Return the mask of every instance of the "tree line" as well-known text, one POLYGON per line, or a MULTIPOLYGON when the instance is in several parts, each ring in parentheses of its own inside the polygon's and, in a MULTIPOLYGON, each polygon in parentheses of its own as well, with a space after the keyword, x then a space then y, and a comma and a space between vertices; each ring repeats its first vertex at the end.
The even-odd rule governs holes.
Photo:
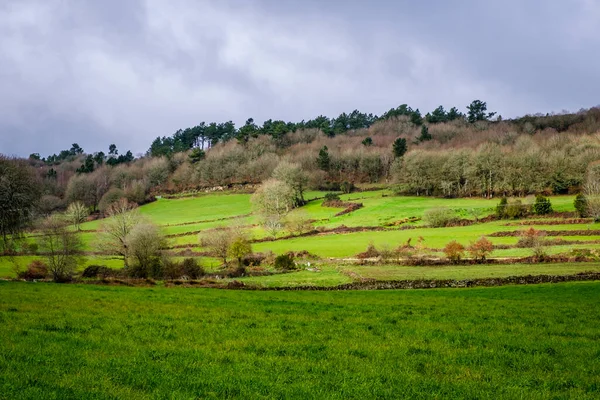
POLYGON ((269 136, 275 139, 280 139, 286 134, 308 129, 318 129, 325 135, 330 137, 361 129, 367 129, 377 122, 403 116, 408 117, 413 124, 420 126, 426 123, 432 124, 464 119, 471 123, 490 120, 496 113, 487 113, 487 103, 480 100, 474 100, 467 108, 467 113, 463 114, 454 106, 447 112, 442 105, 423 116, 418 108, 413 110, 407 103, 387 111, 380 116, 365 113, 355 110, 349 113, 342 113, 337 117, 331 118, 321 115, 308 121, 292 122, 271 119, 264 121, 262 125, 257 125, 253 118, 249 118, 242 127, 236 128, 234 123, 230 121, 223 123, 208 123, 202 122, 196 126, 177 131, 171 136, 157 137, 152 143, 147 153, 152 156, 167 156, 173 153, 186 151, 195 147, 205 148, 234 139, 241 143, 247 143, 250 139, 263 135, 269 136))

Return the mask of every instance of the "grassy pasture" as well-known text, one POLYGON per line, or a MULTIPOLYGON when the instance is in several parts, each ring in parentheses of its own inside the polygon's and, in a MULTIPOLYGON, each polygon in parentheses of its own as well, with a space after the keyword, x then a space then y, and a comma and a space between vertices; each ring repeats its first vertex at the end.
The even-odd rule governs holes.
MULTIPOLYGON (((524 230, 529 226, 508 226, 509 221, 497 221, 463 227, 439 228, 428 228, 420 221, 412 224, 416 229, 400 230, 388 227, 384 230, 304 237, 271 242, 255 243, 252 248, 258 252, 272 251, 277 254, 305 250, 324 258, 353 258, 371 243, 381 249, 393 249, 411 239, 413 246, 419 237, 423 237, 425 246, 433 256, 444 256, 440 251, 451 239, 466 245, 482 236, 487 236, 496 232, 524 230)), ((216 193, 175 199, 162 199, 139 208, 141 213, 160 225, 166 234, 179 236, 169 238, 170 246, 186 245, 195 251, 206 251, 200 246, 198 232, 208 232, 216 227, 232 224, 245 225, 254 238, 262 238, 267 235, 259 224, 259 217, 253 214, 249 194, 216 193)), ((470 218, 469 209, 478 208, 483 216, 492 213, 499 199, 488 200, 479 198, 449 199, 392 196, 390 191, 381 190, 340 195, 343 200, 364 203, 364 208, 342 216, 334 217, 341 209, 337 208, 321 207, 324 192, 311 192, 306 195, 306 199, 315 199, 300 209, 295 210, 290 214, 302 214, 315 221, 316 227, 333 228, 343 225, 350 227, 362 226, 383 228, 385 224, 411 217, 421 218, 426 210, 437 207, 448 207, 453 209, 463 218, 470 218)), ((600 224, 534 225, 539 219, 531 221, 534 228, 542 230, 577 230, 600 229, 600 224)), ((87 251, 94 251, 98 233, 88 231, 99 228, 100 221, 92 221, 81 226, 86 231, 81 233, 87 251)), ((278 277, 252 278, 265 281, 265 285, 289 278, 291 286, 310 278, 316 279, 317 275, 308 273, 301 275, 288 274, 278 277)), ((573 249, 600 249, 600 243, 564 245, 547 247, 548 255, 567 252, 573 249)), ((556 196, 551 198, 555 211, 573 211, 573 196, 556 196)), ((532 255, 531 249, 512 248, 495 250, 493 257, 519 257, 532 255)), ((86 264, 104 264, 111 267, 121 267, 121 261, 91 256, 86 264)), ((495 245, 516 245, 518 237, 489 237, 495 245)), ((9 276, 11 271, 10 260, 0 256, 0 276, 9 276)), ((562 239, 582 241, 600 240, 600 236, 569 236, 562 239)), ((200 262, 211 270, 219 262, 202 258, 200 262)), ((19 257, 26 266, 28 257, 19 257)), ((533 201, 525 198, 524 203, 533 201)))
MULTIPOLYGON (((301 208, 293 211, 290 215, 303 214, 316 221, 314 225, 332 229, 341 225, 352 227, 362 226, 371 227, 380 227, 388 223, 411 217, 421 218, 427 209, 445 206, 454 209, 464 218, 469 218, 468 209, 479 208, 483 216, 491 214, 498 200, 489 200, 477 198, 467 199, 445 199, 414 197, 392 197, 388 191, 375 191, 342 195, 342 199, 363 202, 364 208, 342 216, 334 217, 341 209, 321 206, 322 200, 313 201, 301 208)), ((417 230, 364 232, 342 235, 299 238, 259 244, 255 246, 258 251, 269 250, 280 253, 292 250, 307 250, 324 257, 350 257, 364 250, 371 241, 380 246, 396 246, 412 237, 414 242, 419 236, 424 236, 426 246, 434 248, 442 248, 448 241, 456 239, 465 245, 481 236, 500 231, 510 231, 528 228, 516 226, 506 226, 507 220, 464 227, 437 229, 421 227, 417 230)), ((228 223, 224 221, 193 225, 187 225, 165 228, 168 233, 183 234, 216 227, 228 223)), ((554 209, 558 211, 572 211, 573 196, 554 196, 552 200, 554 209)), ((600 223, 589 225, 566 225, 558 226, 546 225, 534 226, 538 229, 560 230, 600 229, 600 223)), ((193 234, 172 239, 172 243, 179 245, 198 245, 198 236, 193 234)), ((491 238, 495 244, 514 244, 518 238, 491 238)), ((265 238, 266 234, 261 227, 255 227, 250 230, 255 238, 265 238)), ((257 216, 242 218, 243 224, 256 224, 260 221, 257 216)), ((173 200, 161 200, 167 205, 173 200)), ((411 225, 422 226, 422 221, 411 225)), ((204 201, 202 197, 192 200, 204 201)))
POLYGON ((547 285, 412 291, 296 292, 247 292, 198 289, 134 288, 0 282, 0 398, 12 399, 205 398, 267 398, 312 399, 420 398, 537 399, 560 398, 597 399, 600 392, 600 281, 547 285))
POLYGON ((554 263, 550 264, 509 264, 438 266, 408 266, 386 265, 369 266, 355 265, 346 265, 340 269, 350 271, 361 277, 382 280, 454 279, 459 280, 464 279, 495 278, 530 275, 569 275, 584 272, 600 272, 600 263, 554 263))

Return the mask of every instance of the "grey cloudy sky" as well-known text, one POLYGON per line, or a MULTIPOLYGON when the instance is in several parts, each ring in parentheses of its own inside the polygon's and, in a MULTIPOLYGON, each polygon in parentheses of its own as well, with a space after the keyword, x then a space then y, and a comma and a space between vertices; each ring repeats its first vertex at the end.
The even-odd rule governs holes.
POLYGON ((260 123, 269 118, 298 121, 322 114, 332 116, 355 109, 378 114, 404 102, 426 113, 438 105, 463 107, 478 97, 505 117, 594 106, 600 104, 600 2, 593 0, 414 1, 224 0, 0 0, 0 153, 25 156, 34 151, 48 156, 77 142, 88 152, 104 150, 113 142, 121 149, 144 153, 153 139, 201 122, 234 120, 239 126, 250 116, 260 123))

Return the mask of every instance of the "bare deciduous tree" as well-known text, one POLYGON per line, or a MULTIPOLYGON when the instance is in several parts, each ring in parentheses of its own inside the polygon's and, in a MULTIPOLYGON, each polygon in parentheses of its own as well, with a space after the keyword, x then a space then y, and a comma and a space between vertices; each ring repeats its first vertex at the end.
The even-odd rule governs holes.
POLYGON ((201 246, 207 248, 211 255, 222 260, 224 264, 227 264, 228 258, 228 251, 233 238, 233 229, 225 227, 221 227, 204 234, 200 239, 201 246))
POLYGON ((79 231, 80 229, 80 225, 85 222, 89 214, 89 210, 83 203, 79 202, 75 202, 70 204, 67 210, 66 215, 70 223, 79 231))
POLYGON ((289 214, 286 218, 285 226, 289 234, 300 235, 307 232, 312 230, 313 226, 311 221, 306 213, 299 210, 289 214))
POLYGON ((166 246, 166 240, 164 236, 157 225, 147 221, 135 225, 127 236, 128 252, 139 275, 142 277, 150 276, 155 277, 162 277, 161 264, 161 257, 162 251, 166 246))
POLYGON ((276 215, 272 215, 265 218, 263 225, 265 230, 271 237, 276 238, 283 228, 283 223, 280 217, 276 215))
POLYGON ((99 250, 112 254, 116 254, 122 257, 126 268, 128 267, 128 259, 130 252, 128 241, 130 233, 136 225, 141 222, 141 218, 138 212, 135 204, 129 203, 126 199, 122 199, 110 205, 106 212, 107 218, 101 226, 98 244, 99 250))
POLYGON ((287 183, 274 179, 269 179, 262 184, 252 197, 252 202, 254 206, 260 214, 267 217, 272 216, 277 216, 282 217, 290 211, 294 207, 295 197, 294 191, 287 183))
POLYGON ((282 161, 277 166, 273 172, 272 177, 288 185, 292 189, 294 197, 293 206, 301 206, 305 203, 303 195, 308 181, 309 180, 299 164, 282 161))
POLYGON ((80 236, 73 232, 67 229, 67 221, 55 215, 49 217, 42 223, 41 230, 42 234, 38 239, 39 247, 42 252, 46 254, 48 268, 54 280, 58 282, 63 282, 70 279, 77 266, 82 264, 84 259, 81 253, 83 248, 83 244, 80 236))

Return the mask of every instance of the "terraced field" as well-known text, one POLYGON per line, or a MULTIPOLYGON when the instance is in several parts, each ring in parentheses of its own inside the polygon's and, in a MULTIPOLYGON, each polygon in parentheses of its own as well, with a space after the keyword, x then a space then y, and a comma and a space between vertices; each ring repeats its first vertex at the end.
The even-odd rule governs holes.
MULTIPOLYGON (((346 259, 351 266, 357 254, 363 252, 371 243, 381 250, 392 249, 410 242, 414 244, 421 238, 422 253, 431 257, 443 257, 442 248, 453 239, 465 245, 485 235, 496 247, 492 256, 496 258, 526 257, 532 254, 532 249, 516 247, 519 231, 531 227, 548 232, 548 239, 561 239, 545 249, 548 255, 569 253, 576 249, 600 249, 600 224, 588 220, 577 223, 559 218, 535 218, 519 221, 495 221, 443 228, 427 228, 421 219, 427 210, 438 207, 449 207, 462 219, 472 219, 473 209, 477 209, 480 218, 492 214, 498 201, 478 198, 448 199, 417 197, 399 197, 386 190, 342 194, 342 201, 363 203, 362 208, 344 215, 336 216, 342 209, 322 206, 324 192, 311 192, 307 194, 308 204, 290 213, 290 218, 300 215, 312 220, 316 231, 305 236, 291 238, 285 231, 273 240, 265 241, 268 235, 260 224, 260 217, 253 212, 249 194, 232 194, 222 193, 172 199, 161 199, 139 208, 142 214, 161 226, 168 239, 170 251, 177 257, 195 255, 207 270, 219 268, 220 262, 214 258, 196 256, 207 252, 200 246, 199 236, 209 234, 213 229, 233 224, 244 227, 252 235, 254 252, 272 252, 280 254, 290 251, 306 251, 321 258, 320 265, 338 274, 346 259), (559 231, 560 235, 552 234, 559 231)), ((459 267, 413 270, 398 265, 395 270, 384 267, 385 273, 365 274, 367 278, 430 276, 457 277, 476 272, 473 268, 459 267)), ((94 254, 97 232, 103 220, 96 220, 82 225, 82 237, 90 254, 85 265, 104 265, 114 268, 122 267, 122 261, 107 254, 94 254)), ((291 285, 310 279, 327 285, 328 278, 322 270, 321 274, 302 271, 275 278, 261 277, 251 278, 251 282, 263 282, 267 285, 288 280, 291 285)), ((572 272, 591 270, 597 267, 579 264, 565 269, 543 266, 516 268, 488 267, 487 272, 497 268, 499 274, 561 271, 572 272)), ((0 257, 0 276, 11 277, 14 263, 24 266, 40 255, 0 257)), ((556 196, 550 199, 556 212, 572 212, 574 196, 556 196)), ((348 275, 342 274, 332 280, 338 283, 347 281, 348 275)), ((356 273, 361 276, 366 273, 364 269, 356 273)), ((531 202, 532 198, 523 199, 524 203, 531 202)))

